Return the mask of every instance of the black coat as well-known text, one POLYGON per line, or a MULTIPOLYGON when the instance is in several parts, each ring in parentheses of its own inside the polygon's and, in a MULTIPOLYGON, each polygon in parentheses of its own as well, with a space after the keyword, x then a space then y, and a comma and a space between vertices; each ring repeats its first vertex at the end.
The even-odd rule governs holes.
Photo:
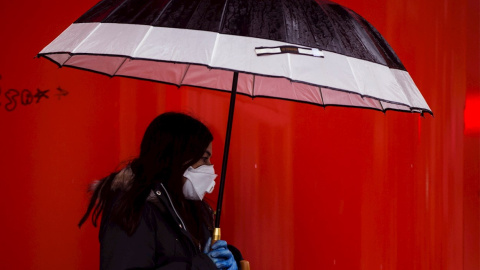
MULTIPOLYGON (((142 212, 139 225, 135 232, 130 236, 117 224, 108 219, 108 213, 104 213, 99 234, 100 246, 100 270, 139 269, 177 270, 184 269, 217 269, 211 259, 201 251, 199 247, 195 245, 193 240, 175 209, 165 186, 161 185, 152 191, 142 212)), ((211 235, 209 229, 205 225, 204 233, 211 235)), ((205 212, 211 210, 205 202, 205 212)))

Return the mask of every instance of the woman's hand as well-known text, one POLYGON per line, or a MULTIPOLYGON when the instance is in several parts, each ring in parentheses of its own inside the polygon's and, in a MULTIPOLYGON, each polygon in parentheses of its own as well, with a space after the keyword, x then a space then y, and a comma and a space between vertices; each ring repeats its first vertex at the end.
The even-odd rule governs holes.
POLYGON ((218 269, 238 270, 236 262, 233 255, 227 246, 227 242, 223 240, 219 240, 213 244, 210 251, 207 249, 210 245, 211 240, 209 239, 206 247, 205 252, 212 260, 215 264, 218 269))

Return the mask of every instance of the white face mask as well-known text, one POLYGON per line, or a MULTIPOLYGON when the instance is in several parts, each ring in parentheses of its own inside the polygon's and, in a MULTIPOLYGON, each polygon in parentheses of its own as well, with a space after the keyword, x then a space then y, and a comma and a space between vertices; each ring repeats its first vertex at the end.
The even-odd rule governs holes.
POLYGON ((213 191, 215 184, 214 180, 217 176, 214 171, 213 165, 202 165, 195 169, 190 166, 185 172, 183 176, 187 179, 186 180, 183 186, 183 193, 186 198, 192 200, 203 200, 205 193, 210 193, 213 191))

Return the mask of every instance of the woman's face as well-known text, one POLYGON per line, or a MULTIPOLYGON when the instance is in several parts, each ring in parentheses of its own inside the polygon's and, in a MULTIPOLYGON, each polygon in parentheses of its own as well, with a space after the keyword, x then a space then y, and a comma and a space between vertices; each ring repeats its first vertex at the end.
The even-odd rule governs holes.
POLYGON ((210 143, 206 149, 202 157, 202 158, 192 165, 192 166, 194 169, 200 167, 198 166, 207 165, 211 165, 212 147, 212 143, 210 143))

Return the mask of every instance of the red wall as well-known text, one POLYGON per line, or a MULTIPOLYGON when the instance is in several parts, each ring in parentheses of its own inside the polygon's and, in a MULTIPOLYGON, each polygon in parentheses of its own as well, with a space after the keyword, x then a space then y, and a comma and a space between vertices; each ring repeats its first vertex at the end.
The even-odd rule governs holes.
MULTIPOLYGON (((385 0, 366 1, 342 0, 338 2, 358 12, 378 28, 400 57, 435 114, 424 118, 414 114, 343 108, 324 108, 285 101, 239 97, 236 108, 222 228, 224 238, 239 247, 255 269, 480 269, 480 205, 479 201, 480 161, 480 49, 479 0, 411 1, 385 0)), ((98 250, 97 229, 89 224, 80 229, 75 226, 86 207, 88 183, 107 174, 135 156, 146 125, 158 114, 170 110, 190 112, 207 123, 215 134, 213 162, 220 171, 229 96, 222 93, 189 88, 178 89, 154 83, 109 77, 71 69, 59 69, 48 61, 33 58, 38 52, 87 9, 95 4, 96 0, 70 1, 49 0, 45 1, 18 0, 0 2, 0 210, 1 220, 0 269, 98 269, 98 250), (47 97, 34 97, 31 104, 22 105, 18 96, 15 109, 9 102, 11 89, 25 94, 48 90, 47 97), (58 87, 69 93, 62 97, 58 87)))

